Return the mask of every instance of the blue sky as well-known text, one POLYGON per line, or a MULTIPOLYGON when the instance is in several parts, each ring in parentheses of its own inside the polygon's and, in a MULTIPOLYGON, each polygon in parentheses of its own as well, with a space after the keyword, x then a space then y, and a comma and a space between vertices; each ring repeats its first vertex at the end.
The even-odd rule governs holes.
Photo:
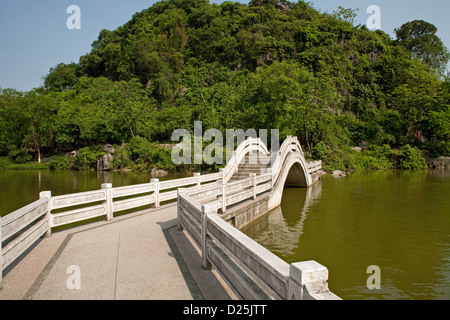
MULTIPOLYGON (((79 61, 79 57, 89 52, 91 43, 97 39, 99 32, 103 29, 113 30, 130 20, 133 14, 149 7, 157 1, 154 0, 33 0, 2 0, 0 8, 0 88, 13 88, 24 91, 43 85, 43 77, 48 73, 50 68, 62 62, 67 63, 79 61), (78 5, 81 10, 81 30, 68 30, 66 22, 70 15, 65 12, 70 5, 78 5)), ((428 21, 438 27, 438 35, 444 42, 446 46, 450 49, 450 20, 448 16, 450 9, 450 0, 433 0, 429 1, 417 0, 341 0, 337 1, 327 0, 312 0, 313 7, 323 12, 332 12, 339 6, 346 8, 359 8, 356 24, 365 24, 369 16, 366 12, 367 7, 371 5, 378 5, 381 10, 381 29, 394 37, 394 29, 411 20, 420 19, 428 21)), ((220 3, 224 1, 219 0, 210 2, 220 3)), ((239 2, 248 3, 248 0, 242 0, 239 2)))

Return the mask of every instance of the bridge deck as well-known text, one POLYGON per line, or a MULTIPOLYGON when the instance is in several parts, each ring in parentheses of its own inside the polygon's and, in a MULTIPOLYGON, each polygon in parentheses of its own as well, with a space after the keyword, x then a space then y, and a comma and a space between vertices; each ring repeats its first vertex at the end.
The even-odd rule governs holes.
POLYGON ((170 204, 156 209, 151 209, 117 217, 111 222, 101 221, 62 231, 53 233, 51 237, 42 239, 25 255, 5 271, 3 287, 0 291, 0 300, 36 299, 105 299, 109 300, 142 299, 169 300, 186 299, 231 299, 236 298, 215 271, 206 271, 201 268, 201 256, 183 232, 176 230, 176 205, 170 204), (69 289, 67 283, 76 275, 68 271, 69 266, 79 266, 81 289, 69 289))

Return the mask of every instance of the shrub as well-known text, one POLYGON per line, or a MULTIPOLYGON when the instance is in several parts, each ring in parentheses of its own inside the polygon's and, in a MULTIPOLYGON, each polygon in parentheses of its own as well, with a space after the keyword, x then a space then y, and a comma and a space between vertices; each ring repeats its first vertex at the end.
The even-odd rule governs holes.
POLYGON ((150 170, 155 167, 159 169, 168 170, 175 170, 175 165, 171 158, 171 151, 160 147, 155 143, 151 143, 146 139, 142 137, 137 136, 132 138, 127 146, 129 157, 134 163, 135 169, 140 170, 150 170))
POLYGON ((335 149, 328 148, 320 143, 313 149, 313 156, 321 158, 323 161, 323 170, 328 171, 338 170, 347 171, 376 170, 386 170, 394 167, 395 161, 393 157, 397 153, 391 149, 389 145, 378 146, 374 145, 369 146, 366 150, 359 152, 345 146, 341 146, 335 149))
POLYGON ((30 162, 33 160, 33 156, 31 154, 25 153, 20 153, 16 155, 14 161, 17 164, 22 164, 30 162))
POLYGON ((131 161, 130 157, 126 148, 116 147, 115 148, 114 157, 112 163, 112 168, 116 169, 120 169, 129 168, 133 166, 133 162, 131 161))
POLYGON ((166 149, 155 146, 152 150, 152 156, 154 165, 159 169, 161 169, 171 171, 175 170, 176 166, 173 162, 171 156, 171 151, 166 149))
POLYGON ((72 160, 72 158, 68 156, 54 156, 49 164, 49 168, 51 169, 60 170, 70 169, 72 160))
POLYGON ((0 157, 0 170, 8 169, 11 165, 13 163, 10 157, 0 157))
POLYGON ((363 152, 364 153, 356 153, 351 157, 351 161, 348 165, 349 169, 354 170, 383 170, 391 168, 391 164, 389 160, 383 157, 375 157, 370 155, 363 152))
POLYGON ((323 164, 322 162, 323 170, 330 172, 336 170, 347 171, 348 167, 347 168, 347 164, 349 161, 349 157, 348 153, 341 149, 326 149, 326 151, 322 158, 323 164))
POLYGON ((103 147, 99 146, 92 146, 90 147, 83 148, 79 150, 78 149, 78 154, 75 158, 73 168, 79 170, 85 170, 96 169, 98 159, 105 153, 100 149, 103 147))
POLYGON ((428 167, 423 156, 423 152, 417 148, 406 145, 400 148, 399 162, 397 166, 401 169, 412 170, 424 169, 428 167))
POLYGON ((422 148, 430 158, 437 158, 441 156, 448 157, 450 157, 450 141, 441 141, 439 142, 428 142, 424 144, 420 147, 422 148))
POLYGON ((327 148, 324 142, 322 141, 313 147, 312 152, 312 156, 314 159, 318 159, 323 160, 323 159, 326 155, 327 151, 327 148))
POLYGON ((151 150, 152 146, 150 142, 146 139, 142 137, 138 136, 132 138, 127 146, 127 148, 131 160, 138 163, 147 162, 152 162, 152 157, 151 150))

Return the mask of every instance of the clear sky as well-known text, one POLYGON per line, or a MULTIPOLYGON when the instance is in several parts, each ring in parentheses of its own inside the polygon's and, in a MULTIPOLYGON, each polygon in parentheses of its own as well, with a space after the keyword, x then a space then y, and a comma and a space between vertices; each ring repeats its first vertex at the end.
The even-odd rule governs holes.
MULTIPOLYGON (((79 61, 79 57, 90 52, 92 42, 96 40, 100 31, 104 29, 113 30, 130 20, 133 14, 149 7, 154 4, 156 0, 5 0, 0 1, 0 88, 13 88, 24 91, 43 85, 43 77, 48 73, 50 68, 62 62, 67 63, 79 61), (77 5, 81 11, 81 29, 71 30, 67 28, 66 22, 71 15, 66 12, 69 5, 77 5)), ((438 29, 438 35, 444 42, 446 46, 450 49, 450 1, 446 0, 337 0, 312 0, 313 7, 323 12, 332 12, 339 6, 346 8, 359 9, 358 16, 356 24, 365 24, 370 14, 365 13, 369 5, 378 5, 381 10, 381 29, 394 37, 394 28, 400 27, 403 23, 417 19, 424 20, 434 24, 438 29)), ((211 2, 219 3, 223 0, 212 0, 211 2)), ((239 2, 248 3, 248 0, 242 0, 239 2)))

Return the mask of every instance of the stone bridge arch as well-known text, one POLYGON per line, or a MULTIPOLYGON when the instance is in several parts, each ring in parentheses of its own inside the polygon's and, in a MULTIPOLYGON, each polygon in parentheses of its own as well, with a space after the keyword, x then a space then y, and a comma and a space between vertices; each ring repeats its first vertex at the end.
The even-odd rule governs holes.
POLYGON ((313 182, 311 176, 308 171, 308 166, 303 156, 300 152, 290 152, 286 157, 282 165, 280 173, 274 183, 269 202, 269 210, 273 209, 281 204, 282 196, 284 187, 307 187, 311 186, 313 182))

